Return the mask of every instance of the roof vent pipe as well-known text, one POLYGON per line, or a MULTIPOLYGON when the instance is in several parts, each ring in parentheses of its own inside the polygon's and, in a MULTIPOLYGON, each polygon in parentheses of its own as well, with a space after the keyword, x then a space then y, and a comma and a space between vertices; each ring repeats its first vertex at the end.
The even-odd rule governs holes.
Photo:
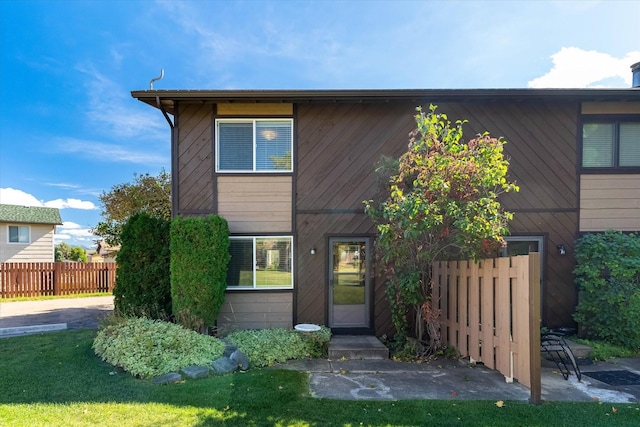
POLYGON ((160 80, 164 77, 164 69, 161 69, 161 73, 159 77, 153 78, 152 78, 150 82, 150 86, 149 90, 153 90, 154 89, 153 86, 154 82, 160 80))
POLYGON ((632 87, 635 88, 640 88, 640 62, 638 62, 632 65, 631 64, 632 74, 632 87))

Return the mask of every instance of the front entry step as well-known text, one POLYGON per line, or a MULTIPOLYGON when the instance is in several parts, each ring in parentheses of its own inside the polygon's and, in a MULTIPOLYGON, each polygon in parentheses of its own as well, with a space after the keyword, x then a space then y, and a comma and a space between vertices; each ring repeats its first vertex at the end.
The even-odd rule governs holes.
POLYGON ((348 335, 335 335, 331 337, 329 345, 329 359, 336 360, 343 359, 354 359, 377 360, 388 359, 389 355, 389 350, 381 343, 379 339, 374 336, 348 335))

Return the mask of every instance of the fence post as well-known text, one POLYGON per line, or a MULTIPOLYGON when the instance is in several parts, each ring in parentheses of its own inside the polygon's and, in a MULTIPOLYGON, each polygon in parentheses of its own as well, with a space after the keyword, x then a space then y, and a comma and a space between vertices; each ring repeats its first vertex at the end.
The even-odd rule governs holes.
POLYGON ((530 373, 530 379, 531 383, 530 390, 531 394, 529 402, 537 405, 541 404, 541 361, 540 336, 540 254, 532 251, 529 255, 529 329, 530 373))
POLYGON ((53 295, 56 296, 60 295, 60 286, 62 278, 62 263, 58 262, 56 262, 55 264, 54 262, 53 281, 53 295))

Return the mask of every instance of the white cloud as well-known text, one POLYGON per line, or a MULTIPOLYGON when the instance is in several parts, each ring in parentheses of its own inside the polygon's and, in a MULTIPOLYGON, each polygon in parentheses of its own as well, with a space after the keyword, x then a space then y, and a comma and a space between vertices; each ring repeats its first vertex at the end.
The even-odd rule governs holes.
POLYGON ((46 185, 56 187, 68 189, 78 189, 81 187, 80 186, 75 184, 61 183, 45 183, 46 185))
POLYGON ((98 159, 106 161, 125 162, 147 164, 165 165, 169 163, 169 159, 155 152, 146 152, 133 150, 123 146, 73 138, 60 138, 57 143, 57 149, 64 152, 80 154, 93 159, 98 159))
POLYGON ((617 58, 605 53, 594 51, 588 51, 575 47, 563 47, 561 50, 552 55, 553 67, 549 72, 528 82, 528 88, 579 88, 602 87, 630 87, 632 78, 630 66, 640 60, 640 51, 633 51, 628 53, 622 58, 617 58))
POLYGON ((69 208, 73 209, 90 210, 99 209, 93 202, 70 198, 68 199, 57 199, 44 202, 39 200, 34 196, 21 190, 10 188, 0 188, 0 203, 25 206, 51 207, 61 209, 69 208))
POLYGON ((58 226, 58 228, 71 229, 81 229, 82 227, 82 226, 74 222, 70 221, 64 221, 63 224, 58 226))
POLYGON ((26 206, 37 206, 41 207, 45 205, 32 195, 21 190, 10 188, 0 188, 0 203, 5 204, 17 205, 26 206))
POLYGON ((93 246, 96 236, 92 234, 90 228, 83 227, 75 222, 66 221, 61 225, 57 226, 54 238, 56 244, 62 240, 66 241, 73 246, 77 246, 78 245, 86 247, 93 246))
POLYGON ((57 230, 63 231, 59 234, 70 236, 75 239, 94 239, 97 237, 91 233, 91 228, 82 227, 78 224, 70 221, 64 221, 63 225, 57 226, 57 230))
POLYGON ((89 201, 84 201, 77 199, 70 198, 65 200, 63 199, 57 199, 45 202, 44 205, 47 207, 52 207, 60 209, 70 208, 74 209, 89 210, 94 210, 98 208, 93 202, 89 201))
POLYGON ((88 77, 85 84, 89 98, 89 103, 86 114, 91 122, 100 126, 104 126, 109 134, 117 137, 153 139, 164 141, 168 139, 169 128, 159 112, 152 110, 140 104, 139 108, 133 107, 132 98, 128 97, 128 92, 106 76, 98 71, 91 63, 78 65, 76 69, 88 77))

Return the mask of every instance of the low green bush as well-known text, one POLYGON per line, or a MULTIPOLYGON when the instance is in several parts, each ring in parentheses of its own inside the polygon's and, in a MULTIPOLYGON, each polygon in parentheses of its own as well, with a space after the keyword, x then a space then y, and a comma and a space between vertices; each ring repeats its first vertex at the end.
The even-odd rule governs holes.
POLYGON ((581 324, 582 332, 587 338, 599 340, 612 344, 636 349, 640 349, 640 290, 640 236, 613 231, 597 234, 587 234, 577 240, 575 248, 576 256, 575 280, 579 290, 579 300, 574 319, 581 324))
POLYGON ((107 326, 100 330, 95 339, 93 345, 94 352, 108 363, 121 368, 135 376, 143 378, 148 378, 179 370, 190 365, 209 365, 214 360, 222 356, 226 345, 216 338, 200 334, 172 323, 143 318, 129 318, 118 322, 111 320, 107 326))
POLYGON ((614 358, 625 358, 640 357, 640 350, 634 350, 626 347, 615 345, 600 341, 596 341, 571 337, 578 343, 586 345, 592 348, 591 352, 589 354, 589 359, 597 361, 608 360, 614 358))
POLYGON ((236 346, 249 357, 252 366, 260 367, 269 366, 292 359, 327 357, 327 348, 331 333, 330 329, 322 326, 320 331, 314 332, 300 332, 290 329, 278 328, 258 330, 241 330, 230 333, 226 338, 230 343, 236 346))

